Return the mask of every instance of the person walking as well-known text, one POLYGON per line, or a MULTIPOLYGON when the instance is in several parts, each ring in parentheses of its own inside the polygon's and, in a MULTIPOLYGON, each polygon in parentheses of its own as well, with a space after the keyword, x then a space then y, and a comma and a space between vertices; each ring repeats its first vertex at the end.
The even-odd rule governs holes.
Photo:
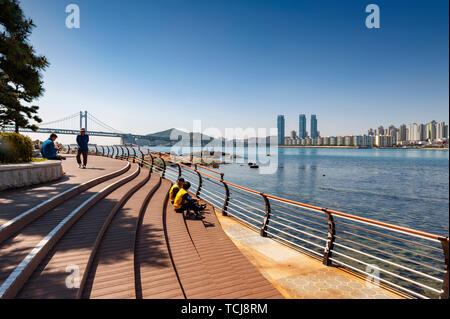
POLYGON ((80 129, 80 134, 78 135, 76 139, 78 147, 77 157, 76 157, 79 167, 85 169, 87 164, 88 151, 89 135, 86 134, 86 130, 83 128, 80 129), (81 154, 83 157, 83 163, 82 165, 81 158, 81 154))

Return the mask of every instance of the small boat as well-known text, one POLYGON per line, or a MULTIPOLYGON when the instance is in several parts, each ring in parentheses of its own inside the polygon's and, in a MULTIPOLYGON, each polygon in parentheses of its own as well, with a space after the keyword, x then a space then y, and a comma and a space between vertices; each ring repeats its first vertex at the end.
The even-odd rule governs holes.
POLYGON ((259 166, 258 165, 253 163, 254 164, 250 165, 250 168, 259 168, 259 166))

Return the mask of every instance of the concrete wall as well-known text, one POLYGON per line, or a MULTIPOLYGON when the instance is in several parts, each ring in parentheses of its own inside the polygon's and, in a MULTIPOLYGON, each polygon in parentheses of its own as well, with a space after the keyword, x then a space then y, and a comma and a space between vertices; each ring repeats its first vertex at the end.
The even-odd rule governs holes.
POLYGON ((2 190, 28 186, 43 183, 50 181, 56 180, 62 177, 62 165, 61 161, 56 161, 48 160, 44 162, 4 165, 0 165, 0 191, 2 190))

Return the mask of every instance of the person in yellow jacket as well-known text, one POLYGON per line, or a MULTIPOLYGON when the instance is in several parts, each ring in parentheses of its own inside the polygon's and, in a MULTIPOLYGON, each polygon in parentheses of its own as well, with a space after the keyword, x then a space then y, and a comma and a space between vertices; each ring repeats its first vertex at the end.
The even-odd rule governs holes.
POLYGON ((176 183, 172 186, 169 192, 169 199, 172 204, 174 203, 175 198, 177 194, 180 189, 181 188, 182 188, 185 181, 183 178, 179 178, 176 183))
POLYGON ((174 208, 177 213, 182 213, 186 210, 186 217, 194 217, 197 219, 204 219, 204 216, 200 215, 200 211, 205 209, 206 205, 198 205, 197 201, 189 195, 188 191, 191 185, 189 182, 185 182, 179 190, 176 195, 173 205, 174 208), (191 212, 192 209, 193 215, 191 212))

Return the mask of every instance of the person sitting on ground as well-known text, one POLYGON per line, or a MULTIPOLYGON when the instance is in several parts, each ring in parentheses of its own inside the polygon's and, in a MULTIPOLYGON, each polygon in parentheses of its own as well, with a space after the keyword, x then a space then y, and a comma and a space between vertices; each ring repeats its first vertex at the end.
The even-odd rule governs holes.
POLYGON ((179 178, 177 182, 171 188, 169 192, 169 199, 172 205, 173 204, 174 204, 175 199, 178 192, 180 188, 182 188, 185 181, 184 178, 179 178))
POLYGON ((62 156, 57 155, 57 150, 54 143, 57 137, 57 135, 53 133, 52 133, 48 139, 42 144, 41 151, 42 157, 47 159, 54 160, 65 160, 66 158, 62 156))
POLYGON ((86 134, 86 130, 83 128, 80 129, 80 133, 81 134, 77 135, 76 141, 78 146, 78 150, 76 158, 78 163, 79 167, 85 169, 87 164, 87 160, 89 148, 88 147, 89 139, 89 135, 86 134), (83 165, 81 162, 80 154, 81 155, 83 156, 83 165))
POLYGON ((200 215, 200 211, 204 210, 206 206, 204 205, 199 205, 198 202, 189 195, 188 191, 191 185, 189 182, 185 182, 182 187, 177 193, 174 202, 173 207, 177 213, 182 213, 186 210, 186 217, 189 218, 193 217, 196 219, 204 219, 204 216, 200 215))

